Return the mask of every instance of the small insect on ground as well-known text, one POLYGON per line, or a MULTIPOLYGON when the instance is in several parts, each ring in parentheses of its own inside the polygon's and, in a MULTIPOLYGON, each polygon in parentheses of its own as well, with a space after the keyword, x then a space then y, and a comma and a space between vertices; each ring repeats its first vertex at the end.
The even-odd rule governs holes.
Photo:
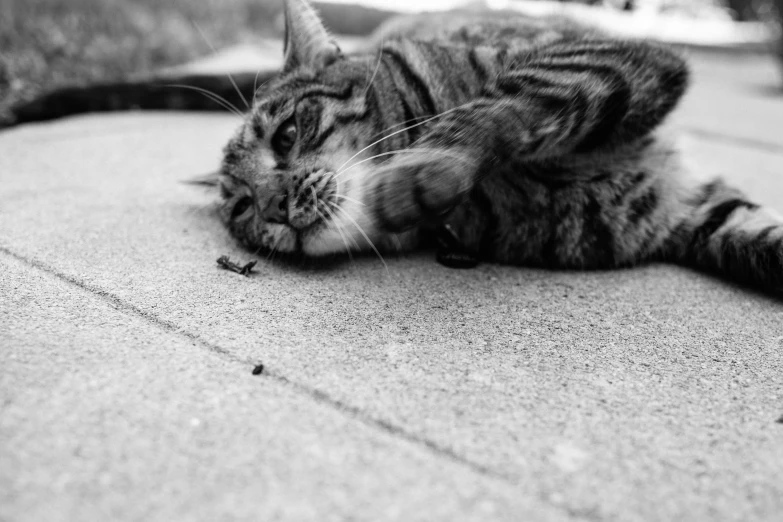
POLYGON ((775 422, 779 424, 783 424, 783 415, 781 415, 775 422))
POLYGON ((253 270, 257 263, 257 261, 253 261, 249 262, 244 265, 240 265, 235 263, 230 260, 229 256, 223 255, 217 259, 217 263, 221 268, 235 272, 241 275, 248 276, 253 272, 253 270))
POLYGON ((257 364, 252 371, 252 375, 260 375, 263 373, 265 366, 264 368, 264 364, 257 364))

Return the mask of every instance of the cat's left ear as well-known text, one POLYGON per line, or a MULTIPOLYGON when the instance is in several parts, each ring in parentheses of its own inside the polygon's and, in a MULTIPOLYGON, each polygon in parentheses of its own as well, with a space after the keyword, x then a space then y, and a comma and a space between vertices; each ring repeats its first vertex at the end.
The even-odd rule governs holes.
POLYGON ((285 16, 285 33, 284 50, 285 58, 284 71, 288 71, 301 66, 305 66, 320 69, 336 61, 341 55, 340 49, 331 38, 316 12, 307 0, 285 0, 284 4, 285 16))

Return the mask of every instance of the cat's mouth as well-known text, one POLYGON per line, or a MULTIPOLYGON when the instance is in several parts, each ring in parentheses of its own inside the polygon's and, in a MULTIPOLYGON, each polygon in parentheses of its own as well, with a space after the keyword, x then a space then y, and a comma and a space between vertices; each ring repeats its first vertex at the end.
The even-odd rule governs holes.
POLYGON ((375 248, 374 244, 379 242, 382 236, 368 210, 358 202, 341 201, 330 205, 327 212, 307 228, 297 231, 297 250, 306 256, 318 257, 362 251, 375 248))
POLYGON ((347 212, 334 202, 324 202, 324 206, 318 212, 315 220, 303 228, 292 227, 292 231, 296 234, 296 244, 297 252, 310 256, 318 256, 330 254, 344 253, 350 250, 352 245, 349 239, 345 223, 341 222, 340 217, 347 212))
POLYGON ((324 232, 329 226, 327 219, 319 217, 316 221, 309 225, 305 228, 301 229, 292 228, 292 233, 295 234, 295 254, 307 254, 309 249, 306 247, 312 242, 318 240, 318 236, 324 232))
POLYGON ((258 208, 233 223, 232 233, 250 247, 274 252, 311 257, 329 256, 374 249, 377 242, 382 241, 384 234, 379 230, 372 213, 365 202, 361 183, 339 183, 336 174, 323 168, 301 176, 294 176, 292 185, 288 187, 288 191, 274 197, 262 208, 258 208))
MULTIPOLYGON (((346 252, 351 244, 346 237, 345 224, 339 222, 339 216, 345 212, 336 203, 319 198, 317 208, 314 202, 307 207, 300 207, 290 213, 286 220, 278 222, 257 221, 246 237, 249 241, 246 246, 292 255, 319 256, 346 252)), ((239 237, 243 235, 241 231, 237 230, 239 237)))

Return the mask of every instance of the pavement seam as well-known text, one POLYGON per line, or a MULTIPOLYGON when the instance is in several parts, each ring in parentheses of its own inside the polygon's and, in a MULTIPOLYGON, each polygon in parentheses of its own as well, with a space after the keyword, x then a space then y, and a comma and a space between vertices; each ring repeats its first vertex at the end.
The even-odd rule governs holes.
MULTIPOLYGON (((436 456, 467 468, 483 476, 511 484, 515 482, 513 477, 461 456, 454 451, 431 440, 407 431, 403 428, 385 420, 371 416, 361 409, 339 400, 316 388, 292 380, 284 375, 265 368, 261 376, 272 380, 308 397, 314 401, 353 419, 371 428, 379 430, 388 435, 427 450, 436 456)), ((58 271, 52 267, 35 259, 17 253, 0 244, 0 252, 25 264, 98 297, 107 302, 118 311, 132 314, 173 335, 180 335, 222 357, 253 368, 259 363, 238 356, 226 349, 212 343, 191 332, 186 331, 174 324, 144 310, 99 287, 87 283, 67 274, 58 271)))

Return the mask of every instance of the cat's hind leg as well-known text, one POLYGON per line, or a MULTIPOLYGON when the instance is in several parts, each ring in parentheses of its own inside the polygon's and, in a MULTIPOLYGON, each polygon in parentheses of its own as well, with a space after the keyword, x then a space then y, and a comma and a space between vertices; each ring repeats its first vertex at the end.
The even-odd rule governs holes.
POLYGON ((783 217, 771 210, 749 201, 741 192, 728 186, 721 179, 699 186, 684 203, 689 209, 688 217, 674 229, 664 250, 664 259, 722 276, 740 283, 751 285, 770 293, 783 295, 783 217))

